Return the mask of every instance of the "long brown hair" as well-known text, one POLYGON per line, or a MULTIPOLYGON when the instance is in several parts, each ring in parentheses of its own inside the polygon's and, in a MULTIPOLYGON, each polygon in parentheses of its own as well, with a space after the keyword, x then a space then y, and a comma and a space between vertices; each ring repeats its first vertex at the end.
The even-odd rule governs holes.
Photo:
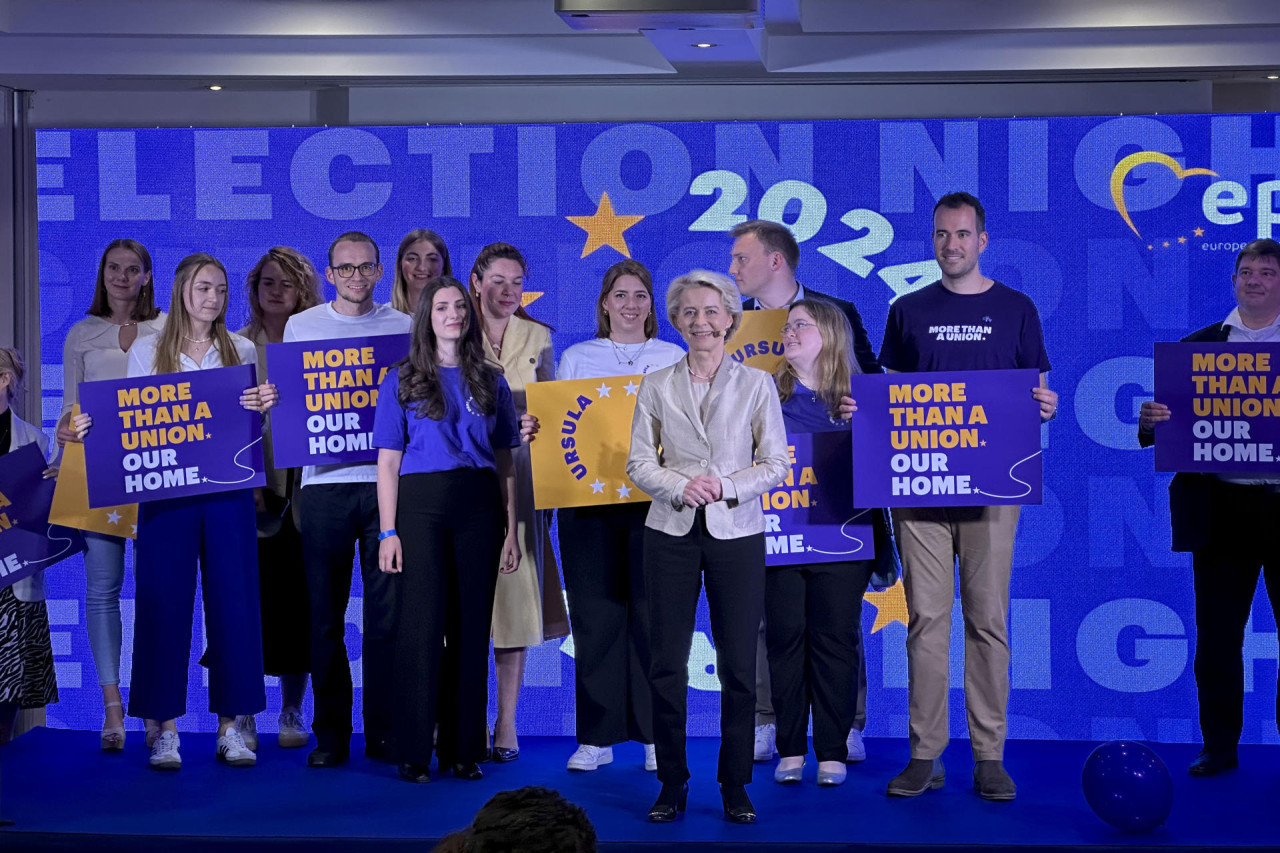
POLYGON ((619 278, 628 275, 633 276, 640 281, 649 295, 650 303, 650 312, 644 323, 644 333, 647 340, 657 336, 658 330, 656 310, 653 306, 653 295, 652 278, 647 268, 637 261, 628 258, 616 263, 607 270, 603 278, 600 295, 596 304, 597 327, 596 338, 608 338, 612 332, 609 318, 604 309, 605 301, 619 278))
MULTIPOLYGON (((167 320, 157 339, 154 369, 157 374, 181 372, 181 340, 191 334, 191 319, 185 304, 185 295, 200 271, 207 266, 214 266, 226 276, 226 269, 222 263, 208 253, 198 252, 183 258, 175 271, 173 288, 167 320)), ((225 302, 220 314, 213 322, 210 332, 214 347, 218 350, 223 366, 233 366, 241 364, 239 354, 232 342, 225 324, 226 306, 225 302)))
MULTIPOLYGON (((484 317, 478 290, 475 284, 495 261, 501 259, 512 260, 519 264, 524 275, 528 274, 526 261, 518 249, 509 244, 500 242, 486 245, 478 255, 473 265, 470 282, 472 286, 470 293, 478 315, 484 317)), ((513 313, 523 319, 531 321, 554 331, 554 327, 547 323, 531 316, 521 303, 513 313)))
POLYGON ((476 406, 486 416, 496 411, 497 379, 502 369, 486 361, 479 322, 473 303, 462 284, 450 276, 442 276, 429 281, 424 287, 414 314, 409 355, 399 362, 397 399, 405 409, 416 408, 417 416, 440 420, 446 417, 448 406, 440 381, 436 334, 432 322, 432 309, 435 294, 445 289, 456 288, 464 298, 466 310, 458 346, 458 355, 463 379, 476 406))
POLYGON ((411 314, 407 283, 402 272, 401 265, 404 257, 410 246, 419 241, 426 240, 440 253, 442 261, 441 276, 453 276, 448 248, 443 238, 435 232, 424 228, 411 230, 402 240, 397 252, 391 297, 391 307, 403 313, 411 314))
MULTIPOLYGON (((840 398, 850 395, 850 376, 861 371, 853 355, 852 343, 853 335, 848 318, 836 305, 825 300, 806 298, 793 302, 787 313, 801 307, 813 318, 822 339, 822 344, 815 362, 815 372, 820 387, 812 389, 824 403, 832 416, 839 416, 840 398)), ((784 359, 773 371, 780 399, 784 402, 792 397, 798 376, 789 361, 784 359)))
POLYGON ((131 321, 138 322, 154 319, 161 313, 155 303, 155 292, 152 260, 150 254, 143 244, 130 238, 120 238, 109 243, 101 255, 94 294, 90 307, 85 313, 92 316, 110 317, 111 309, 107 295, 105 281, 105 267, 108 254, 117 249, 125 249, 135 254, 139 260, 146 279, 141 285, 130 316, 131 321))
POLYGON ((266 264, 273 261, 278 264, 285 280, 293 284, 298 293, 298 300, 292 313, 296 314, 320 303, 321 299, 319 277, 312 263, 298 251, 288 247, 276 246, 263 255, 248 274, 246 286, 249 306, 249 321, 244 332, 251 337, 261 333, 263 326, 263 314, 259 297, 259 285, 261 273, 266 264))

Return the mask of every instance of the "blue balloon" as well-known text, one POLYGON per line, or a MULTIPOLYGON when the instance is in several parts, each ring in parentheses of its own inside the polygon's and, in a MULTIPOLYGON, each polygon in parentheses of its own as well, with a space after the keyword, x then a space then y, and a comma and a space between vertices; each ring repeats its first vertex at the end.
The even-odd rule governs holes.
POLYGON ((1146 831, 1164 824, 1171 811, 1173 802, 1173 783, 1168 769, 1155 752, 1143 744, 1130 741, 1113 741, 1097 747, 1085 762, 1082 775, 1083 792, 1090 807, 1100 819, 1122 830, 1134 832, 1146 831))

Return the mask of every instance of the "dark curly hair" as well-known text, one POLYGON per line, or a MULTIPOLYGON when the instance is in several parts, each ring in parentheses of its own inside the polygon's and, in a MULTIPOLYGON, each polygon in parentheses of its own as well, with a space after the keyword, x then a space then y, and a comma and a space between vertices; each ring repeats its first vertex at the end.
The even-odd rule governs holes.
POLYGON ((430 281, 425 285, 413 317, 412 336, 408 356, 397 363, 399 383, 397 398, 406 411, 413 407, 419 416, 441 421, 449 409, 440 383, 436 333, 432 324, 432 311, 435 295, 441 291, 452 288, 459 292, 465 313, 461 337, 458 343, 458 355, 463 379, 476 406, 486 416, 496 411, 497 381, 502 372, 500 368, 487 362, 485 358, 480 326, 473 304, 462 284, 450 276, 441 276, 430 281))
POLYGON ((582 808, 569 801, 556 791, 537 786, 527 786, 520 789, 500 792, 492 797, 475 815, 465 849, 470 853, 596 853, 598 843, 594 827, 582 808))

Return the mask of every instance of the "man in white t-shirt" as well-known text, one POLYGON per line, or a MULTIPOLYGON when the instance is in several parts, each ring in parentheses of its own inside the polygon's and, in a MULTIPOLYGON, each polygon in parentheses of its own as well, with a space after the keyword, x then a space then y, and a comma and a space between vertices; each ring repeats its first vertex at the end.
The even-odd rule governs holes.
MULTIPOLYGON (((379 521, 376 490, 376 463, 304 466, 300 494, 303 548, 310 603, 310 649, 317 747, 308 756, 309 767, 337 766, 348 760, 352 721, 353 689, 345 642, 345 626, 355 548, 358 544, 363 588, 362 684, 365 751, 370 758, 387 760, 392 729, 392 671, 398 576, 378 571, 379 521)), ((291 316, 284 331, 284 342, 409 333, 412 321, 407 315, 373 301, 373 290, 382 273, 378 247, 368 235, 350 231, 338 237, 330 247, 326 278, 338 290, 336 299, 291 316)))

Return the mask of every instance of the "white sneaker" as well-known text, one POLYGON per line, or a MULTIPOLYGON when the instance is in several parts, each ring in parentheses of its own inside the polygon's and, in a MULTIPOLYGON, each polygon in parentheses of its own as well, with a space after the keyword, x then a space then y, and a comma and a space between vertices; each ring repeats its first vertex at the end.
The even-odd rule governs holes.
POLYGON ((149 762, 151 768, 159 770, 175 770, 180 769, 182 763, 179 751, 180 741, 176 732, 166 730, 159 733, 151 747, 149 762))
POLYGON ((847 737, 846 743, 848 754, 846 761, 848 763, 854 763, 864 761, 867 755, 862 733, 859 729, 851 728, 847 737))
POLYGON ((219 760, 231 766, 242 767, 254 766, 256 762, 256 754, 247 748, 239 731, 233 725, 217 738, 216 756, 219 760))
POLYGON ((255 751, 258 749, 258 736, 256 728, 256 718, 252 715, 242 715, 235 717, 234 727, 240 735, 245 746, 249 749, 255 751))
MULTIPOLYGON (((296 748, 306 746, 310 740, 310 736, 300 712, 297 708, 290 707, 283 710, 279 717, 278 744, 281 748, 296 748)), ((250 747, 256 750, 256 745, 250 747)))
POLYGON ((567 769, 575 771, 593 771, 604 765, 612 763, 613 759, 612 747, 599 747, 587 745, 580 745, 567 763, 567 769))
POLYGON ((763 762, 772 760, 777 754, 776 747, 776 724, 768 724, 755 726, 754 757, 755 762, 763 762))
POLYGON ((656 772, 657 768, 656 752, 656 748, 654 744, 644 744, 645 756, 644 769, 649 772, 656 772))

